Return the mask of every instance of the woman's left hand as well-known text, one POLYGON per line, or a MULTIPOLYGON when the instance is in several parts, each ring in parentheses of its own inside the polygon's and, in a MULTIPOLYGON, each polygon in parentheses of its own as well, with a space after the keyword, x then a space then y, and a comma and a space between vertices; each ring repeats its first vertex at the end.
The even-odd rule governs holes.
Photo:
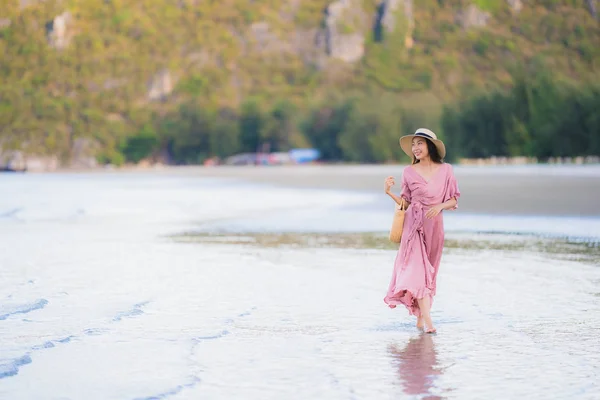
POLYGON ((425 216, 426 218, 431 219, 435 217, 442 212, 443 208, 444 207, 440 204, 430 208, 426 213, 425 216))

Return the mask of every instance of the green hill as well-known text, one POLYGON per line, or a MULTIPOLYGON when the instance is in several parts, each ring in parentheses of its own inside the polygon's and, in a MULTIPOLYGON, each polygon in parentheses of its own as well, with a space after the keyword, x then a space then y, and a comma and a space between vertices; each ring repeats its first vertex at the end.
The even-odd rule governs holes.
MULTIPOLYGON (((600 29, 594 0, 419 0, 335 0, 103 0, 5 0, 0 10, 0 151, 20 150, 23 154, 57 158, 62 164, 89 157, 105 162, 137 161, 148 156, 183 163, 194 163, 215 155, 223 157, 241 151, 252 151, 267 142, 272 150, 285 150, 291 146, 316 145, 323 149, 328 158, 375 162, 396 159, 400 153, 390 147, 401 133, 425 124, 449 136, 443 117, 445 105, 454 105, 475 95, 513 90, 520 79, 527 81, 544 74, 549 82, 586 87, 600 78, 600 29)), ((512 145, 511 154, 527 153, 526 143, 512 145)))

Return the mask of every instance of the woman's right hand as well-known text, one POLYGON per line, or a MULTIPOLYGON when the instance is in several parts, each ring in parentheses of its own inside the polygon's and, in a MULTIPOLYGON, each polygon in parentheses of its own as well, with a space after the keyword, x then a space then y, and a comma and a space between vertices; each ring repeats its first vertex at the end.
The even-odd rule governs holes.
POLYGON ((386 178, 384 184, 384 189, 386 194, 389 194, 392 186, 395 184, 395 178, 392 176, 390 176, 386 178))

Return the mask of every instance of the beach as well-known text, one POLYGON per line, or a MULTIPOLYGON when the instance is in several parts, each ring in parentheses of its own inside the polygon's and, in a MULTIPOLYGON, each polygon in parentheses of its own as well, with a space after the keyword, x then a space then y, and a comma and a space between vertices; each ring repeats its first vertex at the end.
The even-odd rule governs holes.
MULTIPOLYGON (((459 166, 453 166, 462 195, 460 204, 461 212, 483 214, 508 215, 596 216, 600 216, 600 165, 580 166, 572 165, 478 166, 459 166)), ((400 190, 400 179, 405 165, 301 165, 297 166, 229 166, 207 167, 161 167, 147 172, 246 181, 264 184, 300 188, 314 188, 338 190, 356 190, 383 194, 383 181, 388 176, 396 176, 396 191, 400 190)))
POLYGON ((485 170, 455 168, 463 196, 456 211, 445 213, 446 242, 432 314, 438 333, 432 336, 419 333, 405 308, 390 309, 383 303, 397 249, 387 238, 392 208, 381 187, 390 170, 399 178, 401 166, 300 166, 296 167, 166 168, 152 170, 46 174, 13 174, 1 176, 4 195, 0 201, 0 398, 15 399, 251 399, 456 399, 507 398, 596 400, 600 395, 597 373, 600 368, 600 220, 586 197, 572 197, 588 214, 572 213, 552 207, 536 208, 537 200, 551 196, 553 182, 567 202, 567 187, 590 196, 597 191, 597 168, 485 170), (533 181, 543 182, 544 193, 533 194, 533 181), (519 190, 533 196, 533 201, 518 197, 519 190), (512 199, 506 203, 486 191, 512 199), (498 182, 514 182, 506 187, 496 187, 498 182), (489 199, 481 205, 471 198, 489 199))

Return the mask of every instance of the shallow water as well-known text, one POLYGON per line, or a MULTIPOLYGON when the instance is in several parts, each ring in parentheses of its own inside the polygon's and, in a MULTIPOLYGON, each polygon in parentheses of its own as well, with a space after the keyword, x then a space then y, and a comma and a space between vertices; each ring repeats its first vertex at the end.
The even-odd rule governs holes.
POLYGON ((389 310, 383 302, 395 254, 385 239, 390 210, 380 208, 380 194, 268 188, 187 177, 120 174, 112 175, 0 175, 0 399, 102 399, 291 398, 350 399, 425 398, 472 399, 490 398, 591 399, 600 398, 600 268, 597 261, 600 222, 596 219, 531 218, 526 220, 450 213, 445 217, 448 235, 433 312, 439 334, 421 335, 404 309, 389 310), (277 238, 269 245, 256 240, 255 231, 277 238), (282 231, 290 233, 291 240, 277 243, 282 231), (376 232, 359 242, 357 233, 376 232), (194 240, 180 234, 198 231, 194 240))

